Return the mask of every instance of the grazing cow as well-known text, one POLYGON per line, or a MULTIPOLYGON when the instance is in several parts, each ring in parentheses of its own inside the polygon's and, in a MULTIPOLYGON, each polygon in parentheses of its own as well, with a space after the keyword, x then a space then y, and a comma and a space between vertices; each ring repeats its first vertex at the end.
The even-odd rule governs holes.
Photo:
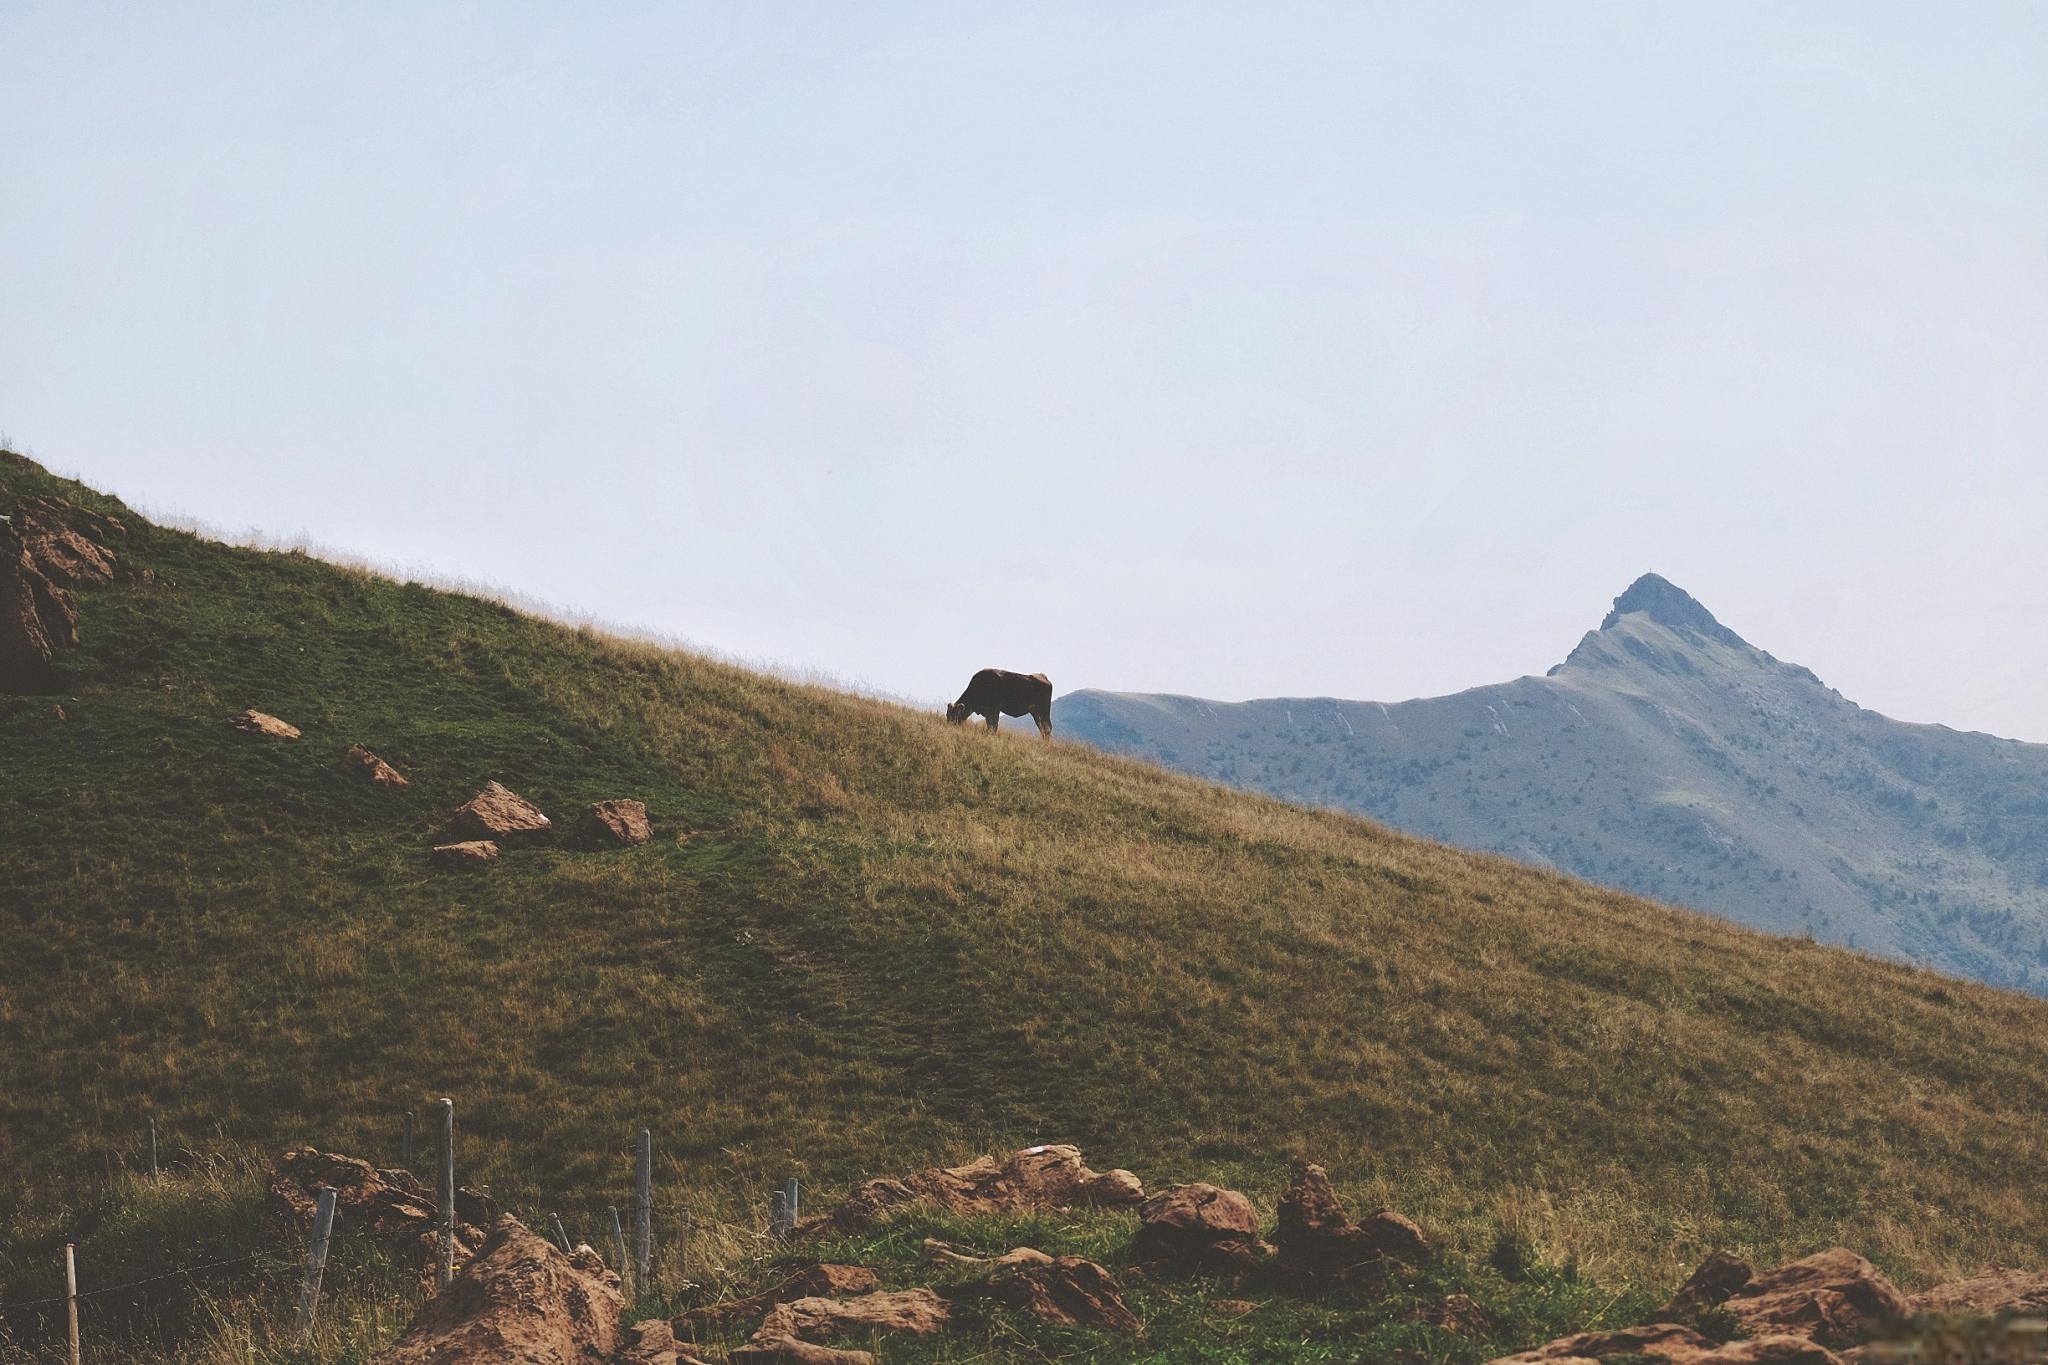
POLYGON ((962 724, 972 713, 984 716, 989 732, 997 731, 1001 714, 1019 718, 1028 714, 1035 721, 1042 738, 1050 739, 1052 734, 1051 709, 1053 690, 1049 679, 1043 674, 1023 674, 988 667, 977 672, 959 698, 946 708, 946 719, 952 724, 962 724))

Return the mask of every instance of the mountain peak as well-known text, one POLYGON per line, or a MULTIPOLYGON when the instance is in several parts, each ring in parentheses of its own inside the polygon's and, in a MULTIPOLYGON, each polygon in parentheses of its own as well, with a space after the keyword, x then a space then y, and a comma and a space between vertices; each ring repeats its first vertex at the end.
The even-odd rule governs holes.
POLYGON ((1670 581, 1653 572, 1643 574, 1614 600, 1613 608, 1600 624, 1602 631, 1614 627, 1627 615, 1640 613, 1670 628, 1692 632, 1733 645, 1746 645, 1741 637, 1721 624, 1704 605, 1670 581))

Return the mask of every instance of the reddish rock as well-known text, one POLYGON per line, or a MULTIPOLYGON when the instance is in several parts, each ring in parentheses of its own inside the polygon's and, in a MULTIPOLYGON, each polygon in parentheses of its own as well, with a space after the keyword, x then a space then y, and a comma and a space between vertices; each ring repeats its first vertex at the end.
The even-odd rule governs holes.
POLYGON ((846 1296, 870 1293, 880 1287, 876 1273, 865 1267, 828 1263, 821 1263, 802 1268, 771 1287, 753 1295, 688 1310, 672 1321, 677 1333, 687 1334, 697 1326, 757 1317, 780 1304, 802 1298, 846 1296))
POLYGON ((1781 1334, 1804 1337, 1832 1350, 1844 1350, 1873 1340, 1900 1327, 1910 1312, 1904 1296, 1864 1258, 1843 1248, 1834 1248, 1759 1274, 1720 1305, 1737 1319, 1752 1338, 1781 1334))
POLYGON ((69 590, 111 582, 116 560, 106 542, 126 532, 119 523, 57 498, 33 496, 18 500, 5 518, 0 518, 0 690, 19 693, 49 690, 57 681, 54 656, 76 643, 78 613, 69 590))
POLYGON ((249 709, 229 719, 229 726, 245 733, 271 738, 286 740, 296 740, 301 738, 301 731, 296 727, 272 715, 253 709, 249 709))
POLYGON ((1754 1272, 1747 1262, 1729 1252, 1716 1250, 1700 1265, 1656 1316, 1661 1321, 1689 1322, 1702 1310, 1718 1307, 1753 1280, 1754 1272))
POLYGON ((645 805, 638 800, 616 799, 593 803, 584 810, 580 826, 585 838, 594 842, 630 846, 646 843, 651 837, 651 829, 645 805))
POLYGON ((1420 1228, 1404 1216, 1387 1209, 1374 1212, 1361 1224, 1352 1222, 1338 1199, 1323 1167, 1306 1163, 1299 1166, 1280 1203, 1275 1237, 1283 1263, 1298 1273, 1314 1276, 1342 1276, 1364 1263, 1390 1257, 1415 1263, 1427 1258, 1427 1242, 1420 1228))
POLYGON ((496 781, 491 781, 469 802, 456 811, 445 828, 449 842, 491 840, 501 842, 519 842, 544 836, 551 828, 548 818, 536 807, 496 781))
POLYGON ((1271 1255, 1273 1249, 1258 1238, 1257 1215, 1249 1199, 1240 1193, 1200 1182, 1173 1186, 1150 1196, 1139 1209, 1140 1223, 1134 1245, 1139 1257, 1163 1262, 1175 1268, 1233 1270, 1251 1268, 1271 1255))
POLYGON ((677 1340, 670 1322, 659 1319, 651 1319, 636 1323, 624 1330, 620 1349, 611 1365, 706 1365, 694 1343, 677 1340))
POLYGON ((486 1241, 455 1281, 425 1304, 396 1343, 374 1358, 382 1365, 481 1365, 517 1362, 521 1365, 600 1365, 611 1360, 620 1345, 619 1318, 624 1305, 616 1281, 586 1247, 567 1255, 508 1216, 499 1218, 486 1241))
POLYGON ((899 1333, 920 1337, 936 1336, 945 1330, 951 1317, 948 1304, 930 1289, 917 1289, 877 1292, 847 1299, 806 1297, 779 1304, 770 1310, 751 1340, 764 1343, 787 1338, 823 1344, 843 1335, 877 1332, 899 1333))
POLYGON ((876 1357, 868 1351, 840 1349, 801 1341, 792 1336, 768 1340, 757 1340, 736 1348, 728 1354, 728 1360, 738 1362, 758 1362, 764 1365, 877 1365, 876 1357))
POLYGON ((342 761, 343 768, 374 785, 382 787, 403 787, 408 785, 407 779, 394 768, 364 746, 355 745, 348 750, 342 761))
POLYGON ((966 1252, 934 1238, 925 1238, 922 1244, 923 1259, 929 1264, 938 1265, 1001 1267, 1028 1265, 1050 1265, 1055 1258, 1033 1248, 1019 1246, 1000 1256, 989 1257, 966 1252))
POLYGON ((430 859, 435 865, 453 867, 474 867, 496 860, 501 856, 498 844, 489 840, 472 840, 434 846, 430 851, 430 859))
POLYGON ((959 1167, 925 1169, 897 1178, 872 1179, 855 1188, 830 1214, 805 1220, 798 1230, 800 1237, 821 1232, 859 1233, 872 1230, 900 1207, 923 1202, 963 1215, 1052 1210, 1077 1205, 1124 1206, 1143 1191, 1136 1177, 1122 1170, 1099 1174, 1086 1167, 1079 1148, 1064 1143, 1022 1149, 1000 1163, 988 1155, 959 1167))
POLYGON ((985 1279, 946 1290, 946 1298, 987 1298, 1030 1313, 1044 1321, 1135 1334, 1142 1331, 1142 1324, 1127 1304, 1115 1279, 1100 1265, 1079 1257, 1069 1256, 1008 1265, 985 1279))
MULTIPOLYGON (((423 1272, 438 1264, 439 1224, 434 1198, 424 1185, 405 1170, 373 1168, 369 1161, 301 1146, 284 1152, 271 1173, 267 1202, 270 1213, 298 1233, 312 1225, 320 1187, 336 1189, 336 1232, 366 1235, 423 1272)), ((486 1192, 464 1188, 457 1189, 457 1264, 465 1262, 486 1239, 480 1225, 496 1221, 498 1211, 486 1192)))
POLYGON ((1911 1314, 1986 1317, 2015 1315, 2048 1316, 2048 1273, 1993 1269, 1969 1278, 1937 1286, 1906 1300, 1911 1314))
POLYGON ((1679 1324, 1662 1323, 1616 1331, 1584 1333, 1562 1338, 1532 1350, 1497 1359, 1488 1365, 1580 1365, 1619 1358, 1631 1362, 1654 1359, 1661 1365, 1844 1365, 1843 1358, 1803 1337, 1775 1335, 1720 1345, 1679 1324))

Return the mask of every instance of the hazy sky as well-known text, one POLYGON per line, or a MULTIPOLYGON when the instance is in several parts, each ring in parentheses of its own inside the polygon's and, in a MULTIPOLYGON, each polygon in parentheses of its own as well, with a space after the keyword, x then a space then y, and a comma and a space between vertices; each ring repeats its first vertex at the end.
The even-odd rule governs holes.
POLYGON ((1633 577, 1656 568, 1749 638, 1886 713, 2048 742, 2048 4, 1191 4, 100 5, 0 3, 0 428, 16 446, 145 507, 503 586, 585 614, 925 699, 952 695, 978 665, 1040 670, 1073 687, 1402 699, 1540 671, 1561 658, 1633 577))

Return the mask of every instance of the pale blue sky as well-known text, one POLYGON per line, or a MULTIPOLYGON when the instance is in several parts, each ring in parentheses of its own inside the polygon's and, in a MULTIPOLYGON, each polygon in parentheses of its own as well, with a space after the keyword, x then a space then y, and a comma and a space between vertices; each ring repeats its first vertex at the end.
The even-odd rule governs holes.
POLYGON ((495 584, 609 620, 922 698, 948 696, 982 664, 1048 671, 1058 684, 1222 695, 1329 694, 1396 700, 1543 670, 1646 568, 1664 572, 1752 639, 1887 713, 2048 741, 2048 5, 1712 4, 1309 5, 0 5, 0 430, 33 455, 150 508, 495 584))

